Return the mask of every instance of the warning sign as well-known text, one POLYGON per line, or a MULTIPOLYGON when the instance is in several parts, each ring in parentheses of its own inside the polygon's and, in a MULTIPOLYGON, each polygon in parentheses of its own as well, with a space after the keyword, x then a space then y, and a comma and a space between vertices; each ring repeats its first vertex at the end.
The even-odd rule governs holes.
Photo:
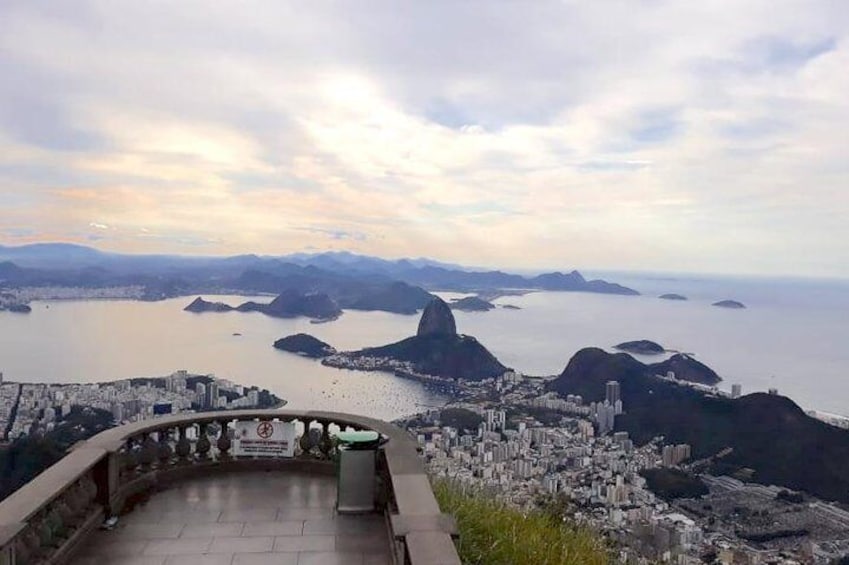
POLYGON ((254 421, 239 421, 235 423, 234 454, 238 456, 285 457, 292 457, 294 453, 296 431, 294 422, 254 421))

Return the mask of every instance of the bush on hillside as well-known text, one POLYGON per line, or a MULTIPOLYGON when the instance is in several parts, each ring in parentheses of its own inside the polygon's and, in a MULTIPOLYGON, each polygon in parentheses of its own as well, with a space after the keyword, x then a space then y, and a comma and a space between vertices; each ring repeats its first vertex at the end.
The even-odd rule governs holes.
POLYGON ((463 563, 471 565, 504 565, 525 564, 546 565, 603 565, 608 563, 608 554, 603 540, 590 530, 567 523, 548 514, 538 511, 523 513, 479 492, 471 491, 455 482, 447 480, 437 480, 434 484, 434 491, 442 511, 455 516, 460 532, 457 549, 463 563))
POLYGON ((445 408, 440 415, 440 421, 443 426, 450 426, 460 430, 477 431, 479 424, 484 420, 480 415, 470 410, 462 408, 445 408))

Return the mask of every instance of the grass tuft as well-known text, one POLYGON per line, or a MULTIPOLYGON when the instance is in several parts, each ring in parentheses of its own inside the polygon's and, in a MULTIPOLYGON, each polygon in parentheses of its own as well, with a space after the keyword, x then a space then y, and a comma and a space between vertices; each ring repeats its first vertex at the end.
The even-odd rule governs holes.
POLYGON ((604 542, 598 535, 587 529, 559 521, 547 514, 537 511, 526 513, 507 506, 491 497, 449 480, 439 479, 434 482, 433 488, 442 511, 455 516, 460 532, 457 548, 464 565, 605 565, 610 561, 604 542))

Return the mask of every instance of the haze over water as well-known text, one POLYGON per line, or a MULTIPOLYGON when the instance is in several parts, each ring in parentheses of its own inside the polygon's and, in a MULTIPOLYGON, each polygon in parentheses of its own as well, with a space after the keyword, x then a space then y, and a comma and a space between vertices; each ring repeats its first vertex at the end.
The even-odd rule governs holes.
MULTIPOLYGON (((505 364, 525 373, 543 375, 560 373, 576 350, 591 346, 607 348, 624 340, 651 339, 669 348, 693 353, 723 377, 722 389, 741 382, 745 393, 774 387, 804 407, 849 415, 849 326, 844 318, 849 309, 849 285, 845 282, 707 278, 606 274, 609 279, 638 288, 645 296, 630 297, 580 293, 538 293, 498 299, 497 303, 521 306, 521 310, 499 309, 485 313, 455 313, 459 332, 474 335, 505 364), (738 299, 747 304, 747 310, 729 310, 710 306, 711 302, 725 298, 738 299), (657 294, 674 291, 691 297, 687 302, 658 300, 657 294)), ((306 319, 275 319, 257 313, 193 314, 183 311, 191 296, 154 303, 124 301, 35 302, 30 316, 0 312, 0 369, 8 380, 35 382, 93 382, 139 376, 161 376, 180 369, 230 378, 239 383, 264 386, 287 400, 291 408, 341 410, 391 419, 446 400, 417 384, 388 374, 342 371, 271 348, 274 340, 294 332, 308 332, 342 350, 384 344, 414 334, 419 317, 375 312, 346 311, 335 323, 311 324, 306 319)), ((234 306, 245 297, 221 297, 234 306)))

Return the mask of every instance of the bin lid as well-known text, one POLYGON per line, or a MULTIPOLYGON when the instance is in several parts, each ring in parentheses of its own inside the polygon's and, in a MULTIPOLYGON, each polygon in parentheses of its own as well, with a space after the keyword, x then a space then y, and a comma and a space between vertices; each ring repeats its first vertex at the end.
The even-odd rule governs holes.
POLYGON ((371 444, 377 442, 379 438, 379 433, 374 431, 353 431, 349 432, 340 432, 334 435, 341 444, 353 445, 366 443, 371 444))

